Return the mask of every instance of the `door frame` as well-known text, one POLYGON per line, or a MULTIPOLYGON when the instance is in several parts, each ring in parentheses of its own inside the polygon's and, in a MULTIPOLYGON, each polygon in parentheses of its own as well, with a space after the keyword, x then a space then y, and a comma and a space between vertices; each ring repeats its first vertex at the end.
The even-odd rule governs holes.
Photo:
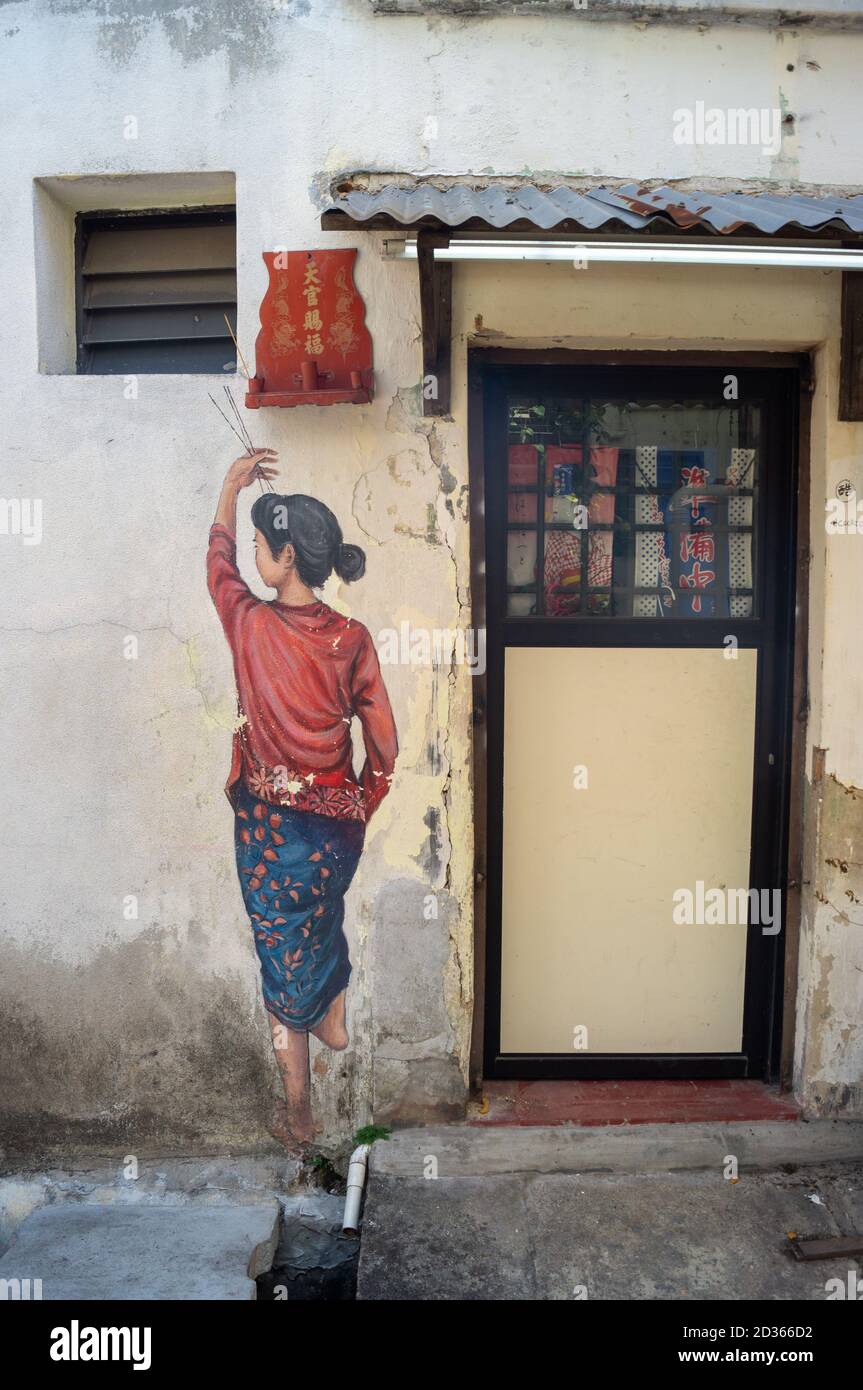
MULTIPOLYGON (((486 628, 485 445, 486 381, 501 368, 585 367, 762 369, 785 370, 789 375, 788 403, 796 417, 789 425, 789 439, 796 464, 797 486, 791 505, 795 529, 791 542, 793 611, 791 618, 792 652, 787 654, 787 750, 778 797, 784 821, 780 840, 784 845, 784 927, 771 954, 768 981, 760 983, 759 1002, 767 1001, 771 1016, 765 1030, 762 1067, 747 1074, 790 1088, 793 1056, 802 877, 804 766, 808 706, 806 653, 808 633, 810 438, 811 396, 815 386, 811 353, 747 351, 664 351, 501 348, 468 343, 468 434, 472 619, 475 629, 486 628)), ((472 745, 474 821, 474 1007, 470 1065, 471 1086, 477 1091, 484 1077, 566 1078, 573 1076, 573 1060, 567 1056, 509 1058, 502 1064, 489 1046, 489 1007, 495 1007, 498 1022, 490 1033, 499 1035, 499 974, 494 998, 489 988, 489 857, 487 728, 489 690, 487 673, 472 678, 472 745)), ((578 1076, 629 1077, 680 1077, 692 1072, 693 1054, 582 1056, 578 1060, 578 1076)), ((741 1074, 738 1054, 713 1054, 703 1057, 699 1075, 721 1077, 741 1074)), ((745 1013, 751 1007, 755 980, 751 964, 752 932, 747 945, 745 1013)))

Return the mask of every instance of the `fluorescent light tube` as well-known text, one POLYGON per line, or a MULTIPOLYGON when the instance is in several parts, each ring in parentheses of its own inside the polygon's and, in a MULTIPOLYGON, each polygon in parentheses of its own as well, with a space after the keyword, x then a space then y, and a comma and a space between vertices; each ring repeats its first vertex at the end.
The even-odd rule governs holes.
MULTIPOLYGON (((580 267, 602 262, 670 264, 769 266, 788 268, 838 269, 863 270, 863 250, 820 248, 815 250, 793 247, 774 248, 730 243, 720 246, 690 245, 683 243, 642 242, 636 243, 488 240, 453 240, 448 247, 434 249, 435 260, 444 261, 556 261, 576 263, 580 267)), ((385 243, 385 257, 401 259, 417 259, 417 243, 415 237, 402 241, 385 243)))

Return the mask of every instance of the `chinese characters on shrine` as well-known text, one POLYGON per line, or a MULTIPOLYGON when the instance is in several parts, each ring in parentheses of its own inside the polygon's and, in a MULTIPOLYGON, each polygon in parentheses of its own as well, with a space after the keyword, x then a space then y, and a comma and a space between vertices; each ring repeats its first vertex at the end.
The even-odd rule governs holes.
POLYGON ((302 294, 306 304, 303 326, 305 334, 305 352, 310 357, 316 357, 323 353, 324 348, 321 336, 323 325, 319 308, 321 284, 320 276, 314 261, 310 259, 306 265, 304 275, 304 285, 302 294))

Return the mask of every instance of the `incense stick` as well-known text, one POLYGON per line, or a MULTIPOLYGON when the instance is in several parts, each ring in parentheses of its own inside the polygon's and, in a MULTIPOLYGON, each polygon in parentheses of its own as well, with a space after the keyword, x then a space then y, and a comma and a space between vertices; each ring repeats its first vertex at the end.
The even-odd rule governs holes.
POLYGON ((240 361, 245 372, 246 378, 250 380, 251 376, 249 369, 241 350, 227 314, 225 312, 224 317, 229 333, 237 352, 240 361))
POLYGON ((250 449, 254 448, 252 441, 245 422, 234 400, 229 388, 226 384, 223 388, 231 410, 242 434, 246 441, 247 445, 250 449))
MULTIPOLYGON (((254 454, 254 447, 241 436, 210 393, 208 393, 209 398, 225 422, 236 436, 247 453, 254 454)), ((272 492, 274 491, 268 479, 265 479, 259 470, 259 465, 256 465, 255 470, 263 494, 264 490, 264 481, 272 492)))
POLYGON ((211 394, 208 391, 209 398, 225 422, 240 442, 244 449, 248 450, 248 444, 242 437, 211 394))
MULTIPOLYGON (((225 394, 235 418, 246 441, 247 447, 251 452, 255 452, 255 446, 254 446, 245 421, 234 399, 230 389, 225 383, 224 388, 225 394)), ((269 479, 262 475, 262 480, 268 490, 273 492, 275 491, 269 479)))

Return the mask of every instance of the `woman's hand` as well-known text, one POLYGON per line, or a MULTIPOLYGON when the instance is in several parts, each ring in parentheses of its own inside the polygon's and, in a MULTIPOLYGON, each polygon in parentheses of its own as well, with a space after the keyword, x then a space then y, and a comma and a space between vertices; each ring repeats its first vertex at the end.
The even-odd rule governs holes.
POLYGON ((226 484, 239 491, 251 485, 260 478, 270 479, 276 476, 277 470, 274 465, 279 461, 277 451, 270 449, 258 449, 253 453, 244 455, 237 459, 230 465, 225 480, 226 484))
POLYGON ((278 474, 275 466, 278 456, 275 450, 268 449, 258 449, 235 460, 230 466, 225 477, 217 507, 214 523, 225 527, 233 537, 236 533, 236 522, 237 500, 240 491, 260 479, 268 481, 278 474))

